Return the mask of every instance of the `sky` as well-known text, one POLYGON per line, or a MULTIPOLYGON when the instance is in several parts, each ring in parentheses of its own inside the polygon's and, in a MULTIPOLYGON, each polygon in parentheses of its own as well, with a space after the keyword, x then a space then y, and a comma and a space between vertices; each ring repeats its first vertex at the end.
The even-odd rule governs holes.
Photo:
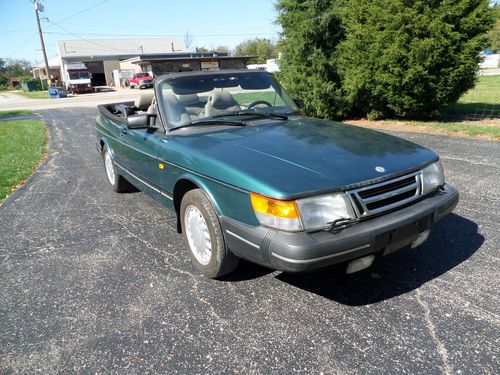
MULTIPOLYGON (((57 55, 56 44, 58 40, 85 39, 105 39, 143 37, 174 37, 183 42, 187 31, 192 36, 191 50, 197 47, 213 48, 222 45, 232 48, 244 40, 262 37, 277 41, 280 28, 275 23, 276 13, 273 0, 252 0, 248 1, 234 0, 162 0, 88 0, 84 1, 64 0, 40 0, 46 10, 40 14, 42 18, 41 22, 48 57, 57 55)), ((25 59, 32 62, 39 62, 43 60, 32 0, 0 0, 0 59, 14 58, 25 59)))

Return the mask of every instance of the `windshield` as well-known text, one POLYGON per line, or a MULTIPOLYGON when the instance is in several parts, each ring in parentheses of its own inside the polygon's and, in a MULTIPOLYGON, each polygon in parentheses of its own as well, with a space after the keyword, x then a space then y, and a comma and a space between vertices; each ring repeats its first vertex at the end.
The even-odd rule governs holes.
POLYGON ((89 72, 85 71, 81 72, 71 72, 69 73, 70 79, 71 80, 85 79, 89 79, 90 77, 89 72))
POLYGON ((297 107, 274 77, 267 72, 253 72, 243 73, 216 73, 208 75, 200 75, 180 77, 162 82, 159 87, 160 99, 163 104, 170 127, 192 125, 212 119, 233 120, 235 116, 244 119, 250 116, 265 116, 287 115, 297 111, 297 107))
POLYGON ((149 77, 149 74, 147 73, 139 73, 137 74, 136 75, 137 78, 149 77))

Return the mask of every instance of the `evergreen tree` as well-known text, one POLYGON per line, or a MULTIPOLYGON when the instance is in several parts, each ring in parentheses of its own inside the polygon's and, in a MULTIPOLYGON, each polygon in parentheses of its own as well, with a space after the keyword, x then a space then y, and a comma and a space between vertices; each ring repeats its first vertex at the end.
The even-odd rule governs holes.
POLYGON ((441 112, 474 85, 480 59, 479 53, 486 44, 486 34, 494 20, 487 0, 309 0, 278 0, 278 21, 283 29, 281 48, 283 55, 280 65, 282 80, 292 94, 302 97, 306 103, 306 112, 312 115, 329 118, 367 115, 371 118, 394 117, 430 117, 441 112))

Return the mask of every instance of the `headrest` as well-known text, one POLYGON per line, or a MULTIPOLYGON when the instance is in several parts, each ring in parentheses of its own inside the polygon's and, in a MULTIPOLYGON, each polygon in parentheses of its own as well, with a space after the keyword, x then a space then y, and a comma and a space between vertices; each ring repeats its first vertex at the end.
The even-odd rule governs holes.
POLYGON ((154 96, 154 91, 152 90, 150 91, 146 91, 140 94, 137 98, 134 103, 135 107, 141 110, 147 110, 151 104, 154 96))
POLYGON ((219 109, 225 109, 239 104, 237 102, 234 98, 229 92, 225 91, 214 91, 211 98, 211 103, 214 108, 219 109))

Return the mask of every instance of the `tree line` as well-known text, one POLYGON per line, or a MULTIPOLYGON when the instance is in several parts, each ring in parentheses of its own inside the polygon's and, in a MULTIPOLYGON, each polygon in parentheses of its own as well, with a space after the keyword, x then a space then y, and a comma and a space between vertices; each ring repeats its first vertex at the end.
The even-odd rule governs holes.
POLYGON ((240 43, 233 49, 226 46, 219 46, 212 49, 208 49, 204 47, 196 47, 194 51, 201 53, 209 53, 213 52, 226 53, 229 55, 238 56, 256 56, 249 61, 252 63, 263 64, 268 59, 278 58, 278 44, 269 39, 265 38, 255 38, 246 40, 240 43))
POLYGON ((5 89, 11 87, 11 79, 22 80, 31 79, 31 72, 32 66, 30 62, 26 60, 22 59, 6 59, 0 58, 0 89, 5 89))

